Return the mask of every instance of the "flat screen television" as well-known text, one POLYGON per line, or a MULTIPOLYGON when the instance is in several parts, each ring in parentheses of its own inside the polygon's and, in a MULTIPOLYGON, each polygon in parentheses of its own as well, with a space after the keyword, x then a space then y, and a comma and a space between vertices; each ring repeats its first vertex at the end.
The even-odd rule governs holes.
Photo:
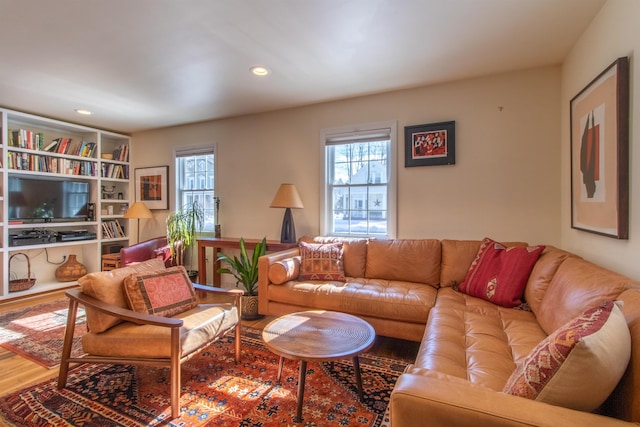
POLYGON ((88 205, 90 198, 90 187, 88 182, 70 179, 52 179, 39 177, 15 176, 10 175, 8 179, 8 212, 10 221, 39 222, 85 221, 88 217, 88 205))

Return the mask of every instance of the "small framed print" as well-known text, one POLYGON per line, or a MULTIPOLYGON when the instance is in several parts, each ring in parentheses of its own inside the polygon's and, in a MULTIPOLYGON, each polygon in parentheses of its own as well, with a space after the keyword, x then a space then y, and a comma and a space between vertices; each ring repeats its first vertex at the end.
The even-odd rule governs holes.
POLYGON ((157 167, 135 168, 135 186, 136 202, 144 202, 147 207, 151 210, 165 210, 169 209, 169 197, 168 178, 169 166, 159 166, 157 167))
POLYGON ((441 165, 451 165, 455 164, 455 121, 449 121, 437 123, 408 126, 405 127, 405 167, 441 165))
POLYGON ((629 61, 626 56, 616 60, 572 99, 570 103, 571 147, 571 224, 572 228, 619 239, 628 239, 629 211, 629 61))

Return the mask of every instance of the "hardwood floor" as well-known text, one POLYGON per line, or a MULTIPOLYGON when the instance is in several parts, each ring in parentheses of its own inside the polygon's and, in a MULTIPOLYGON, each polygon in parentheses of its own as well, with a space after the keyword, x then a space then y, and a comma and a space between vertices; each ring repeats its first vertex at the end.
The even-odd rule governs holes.
MULTIPOLYGON (((50 369, 45 368, 1 347, 0 348, 0 394, 6 394, 30 385, 52 378, 56 378, 58 374, 58 368, 50 369)), ((385 337, 378 336, 371 351, 381 356, 404 359, 412 362, 417 354, 419 343, 385 337)), ((63 297, 64 292, 58 292, 23 300, 19 300, 0 304, 0 313, 50 301, 63 297)), ((261 329, 275 317, 267 316, 261 319, 250 321, 242 321, 243 325, 257 329, 261 329)))

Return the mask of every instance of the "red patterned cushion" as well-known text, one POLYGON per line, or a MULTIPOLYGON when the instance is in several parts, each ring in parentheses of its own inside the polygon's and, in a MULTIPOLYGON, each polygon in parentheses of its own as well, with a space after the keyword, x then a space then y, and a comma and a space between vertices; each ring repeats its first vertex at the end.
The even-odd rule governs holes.
POLYGON ((602 404, 613 390, 624 373, 630 358, 631 342, 629 330, 623 313, 620 308, 621 302, 608 301, 583 313, 567 323, 538 344, 511 375, 503 391, 510 394, 582 411, 593 411, 602 404))
POLYGON ((545 247, 541 245, 537 246, 508 247, 489 238, 485 238, 475 258, 468 271, 464 281, 458 288, 462 292, 483 299, 508 308, 522 305, 522 296, 529 276, 534 265, 545 247))
POLYGON ((178 266, 152 273, 132 274, 125 279, 124 284, 125 293, 130 307, 133 311, 166 317, 170 317, 188 310, 198 305, 197 296, 190 280, 183 266, 178 266))
POLYGON ((301 258, 299 280, 318 280, 345 281, 343 265, 343 243, 317 244, 312 244, 301 242, 299 243, 301 258))

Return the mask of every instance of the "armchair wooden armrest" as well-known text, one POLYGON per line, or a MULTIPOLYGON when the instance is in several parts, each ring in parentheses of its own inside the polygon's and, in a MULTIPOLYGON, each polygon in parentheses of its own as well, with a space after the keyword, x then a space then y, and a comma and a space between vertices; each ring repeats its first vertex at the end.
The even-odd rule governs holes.
POLYGON ((120 319, 138 324, 146 324, 164 327, 182 327, 183 321, 179 319, 146 314, 123 308, 101 301, 84 293, 79 289, 71 289, 66 292, 67 297, 76 302, 104 313, 111 315, 120 319))

